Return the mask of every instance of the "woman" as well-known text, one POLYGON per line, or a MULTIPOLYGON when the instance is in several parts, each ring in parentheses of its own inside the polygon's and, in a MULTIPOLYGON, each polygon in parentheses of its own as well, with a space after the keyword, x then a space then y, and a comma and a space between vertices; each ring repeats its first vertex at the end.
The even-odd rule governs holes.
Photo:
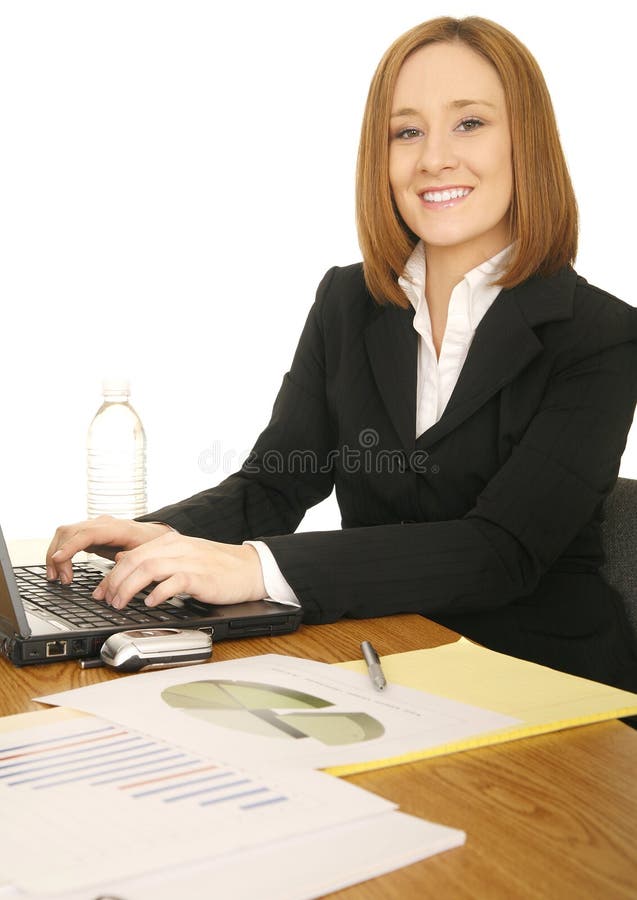
POLYGON ((571 268, 577 245, 576 206, 546 86, 534 58, 509 32, 484 18, 431 20, 400 37, 385 54, 372 81, 363 122, 357 177, 358 228, 364 263, 330 270, 324 277, 269 423, 242 469, 216 487, 131 523, 105 518, 58 528, 48 554, 49 578, 71 579, 71 557, 79 550, 98 545, 125 549, 95 595, 118 608, 152 580, 151 606, 182 590, 213 604, 269 597, 302 605, 307 623, 417 611, 497 650, 637 691, 637 659, 620 599, 599 576, 601 503, 615 482, 637 395, 637 311, 589 284, 571 268), (293 534, 307 508, 327 497, 335 484, 344 530, 293 534))

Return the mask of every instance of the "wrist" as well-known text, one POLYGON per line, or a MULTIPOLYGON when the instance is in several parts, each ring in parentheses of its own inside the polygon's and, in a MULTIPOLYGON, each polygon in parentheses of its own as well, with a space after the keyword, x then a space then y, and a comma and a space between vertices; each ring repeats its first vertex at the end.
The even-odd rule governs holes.
POLYGON ((267 593, 264 582, 262 568, 259 556, 255 548, 249 545, 242 545, 242 549, 245 550, 245 554, 246 560, 249 564, 251 573, 250 582, 251 586, 249 600, 260 600, 266 597, 267 593))

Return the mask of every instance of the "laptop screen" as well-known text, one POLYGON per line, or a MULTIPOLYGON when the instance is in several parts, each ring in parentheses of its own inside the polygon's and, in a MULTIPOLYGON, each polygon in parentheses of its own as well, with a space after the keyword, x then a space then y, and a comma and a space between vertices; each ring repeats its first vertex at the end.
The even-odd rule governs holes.
POLYGON ((7 635, 19 634, 25 637, 30 636, 31 632, 19 594, 13 569, 4 537, 0 527, 0 630, 7 635))

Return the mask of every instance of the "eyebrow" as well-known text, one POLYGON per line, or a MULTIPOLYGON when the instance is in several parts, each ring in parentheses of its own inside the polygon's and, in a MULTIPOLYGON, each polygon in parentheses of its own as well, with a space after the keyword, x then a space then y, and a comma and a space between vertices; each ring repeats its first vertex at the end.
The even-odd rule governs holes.
MULTIPOLYGON (((450 108, 462 108, 471 105, 481 105, 490 107, 495 109, 496 105, 490 101, 475 99, 463 99, 465 98, 451 101, 446 105, 450 108)), ((395 118, 405 116, 418 115, 419 111, 414 108, 408 107, 410 108, 403 108, 391 114, 391 118, 395 118)))

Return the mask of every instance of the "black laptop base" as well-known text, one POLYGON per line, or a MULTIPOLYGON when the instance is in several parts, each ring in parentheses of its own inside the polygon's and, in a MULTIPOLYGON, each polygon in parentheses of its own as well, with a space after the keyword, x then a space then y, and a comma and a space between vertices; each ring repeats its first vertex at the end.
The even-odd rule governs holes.
POLYGON ((92 598, 92 591, 104 576, 103 572, 86 563, 78 563, 74 568, 74 578, 70 585, 47 581, 45 567, 41 565, 13 567, 9 576, 14 583, 9 591, 15 615, 14 627, 4 629, 4 636, 0 635, 0 653, 16 666, 39 664, 98 657, 102 645, 111 634, 132 629, 172 627, 201 630, 213 636, 214 641, 238 638, 286 634, 297 630, 301 620, 301 609, 265 601, 259 601, 217 606, 204 604, 191 597, 173 597, 156 607, 147 608, 143 600, 152 586, 132 599, 123 610, 117 610, 92 598), (24 619, 21 628, 18 618, 24 619), (24 617, 31 616, 28 623, 24 617))
MULTIPOLYGON (((210 615, 218 608, 212 608, 205 618, 189 620, 180 624, 181 628, 198 629, 212 635, 214 642, 249 637, 272 636, 292 633, 299 627, 301 611, 294 608, 282 608, 273 602, 271 615, 264 615, 263 605, 267 600, 220 607, 218 622, 210 615)), ((98 657, 102 645, 111 634, 137 627, 130 624, 126 626, 116 626, 106 632, 101 628, 95 631, 87 630, 81 633, 40 635, 24 640, 21 636, 3 637, 0 647, 0 653, 16 666, 51 663, 98 657)), ((162 627, 161 623, 149 623, 147 627, 162 627)))

